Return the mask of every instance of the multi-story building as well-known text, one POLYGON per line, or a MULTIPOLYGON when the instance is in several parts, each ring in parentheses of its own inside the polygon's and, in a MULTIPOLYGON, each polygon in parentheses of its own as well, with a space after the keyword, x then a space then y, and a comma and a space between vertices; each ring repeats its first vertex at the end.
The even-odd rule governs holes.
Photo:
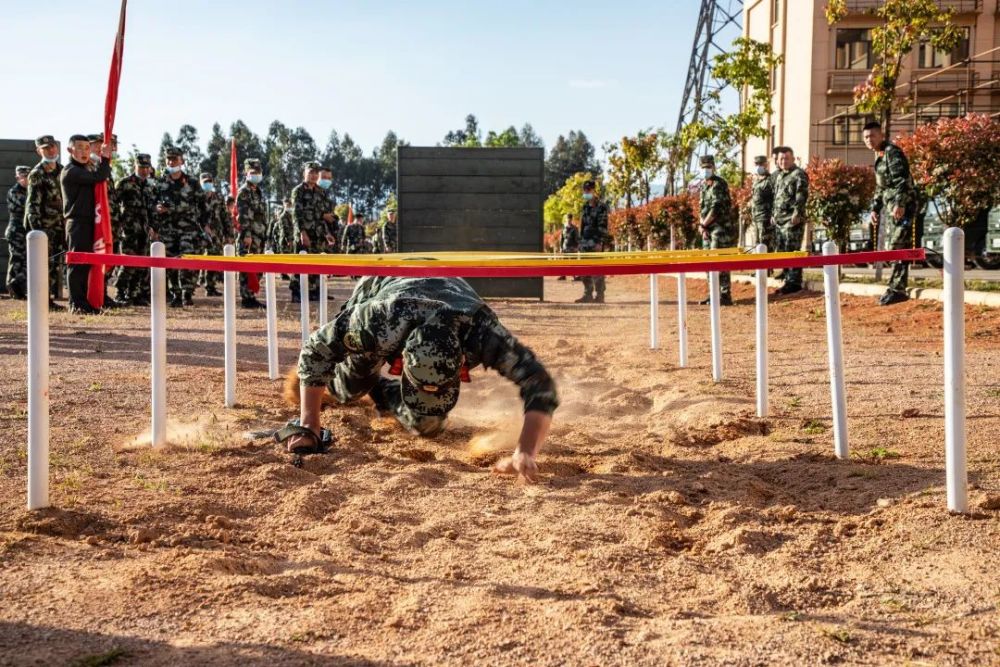
MULTIPOLYGON (((880 4, 879 0, 847 0, 849 15, 837 25, 828 25, 825 14, 826 0, 744 0, 744 35, 771 45, 775 53, 783 55, 785 61, 772 74, 774 112, 769 122, 771 130, 768 140, 752 140, 744 157, 744 169, 751 170, 753 156, 768 153, 775 144, 792 146, 803 165, 812 157, 838 157, 852 164, 871 163, 872 157, 862 143, 862 127, 869 118, 851 112, 854 87, 866 80, 876 59, 871 43, 870 30, 878 20, 871 12, 880 4)), ((1000 114, 1000 0, 939 0, 940 6, 955 9, 955 21, 966 33, 958 48, 946 54, 922 43, 906 59, 899 81, 898 96, 907 99, 907 105, 894 114, 892 135, 912 129, 916 124, 944 116, 959 116, 972 111, 1000 114)))

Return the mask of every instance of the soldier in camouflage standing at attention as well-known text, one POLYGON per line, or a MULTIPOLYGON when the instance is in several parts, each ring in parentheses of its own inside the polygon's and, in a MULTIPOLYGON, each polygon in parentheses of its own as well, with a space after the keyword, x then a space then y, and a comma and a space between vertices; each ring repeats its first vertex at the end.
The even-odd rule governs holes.
MULTIPOLYGON (((702 170, 702 184, 700 194, 700 224, 704 249, 717 249, 733 247, 735 243, 735 232, 733 224, 732 205, 728 184, 725 180, 716 174, 714 156, 706 155, 699 160, 702 170)), ((731 286, 731 279, 729 271, 723 271, 719 273, 720 293, 720 304, 727 306, 732 305, 731 286)), ((706 305, 710 303, 710 296, 700 303, 706 305)))
MULTIPOLYGON (((291 252, 297 253, 302 250, 312 253, 319 252, 324 236, 325 228, 323 223, 322 212, 326 210, 327 202, 326 192, 318 185, 320 166, 317 162, 308 162, 304 168, 303 181, 292 190, 293 245, 291 252)), ((298 303, 300 299, 298 275, 292 275, 289 281, 292 303, 298 303)), ((315 276, 309 276, 309 289, 310 299, 318 299, 318 283, 315 276)))
POLYGON ((323 240, 321 249, 316 252, 336 253, 340 252, 337 232, 338 219, 335 213, 336 203, 335 197, 332 187, 332 171, 329 167, 321 166, 319 178, 317 183, 327 197, 321 211, 323 240))
POLYGON ((396 220, 397 210, 395 204, 390 204, 387 209, 386 216, 386 221, 379 227, 376 237, 375 252, 379 253, 388 254, 397 252, 398 234, 397 224, 396 220))
POLYGON ((341 251, 346 254, 365 254, 367 249, 365 232, 364 217, 362 213, 355 213, 352 220, 344 227, 340 241, 341 251))
MULTIPOLYGON (((875 168, 876 178, 876 188, 871 217, 872 224, 876 227, 880 224, 886 224, 886 249, 899 250, 913 247, 913 226, 917 205, 917 197, 907 157, 900 148, 886 140, 880 124, 873 121, 864 126, 863 137, 866 146, 876 154, 875 168)), ((907 293, 909 261, 894 262, 886 293, 879 300, 880 305, 885 306, 906 301, 910 298, 907 293)), ((994 173, 991 178, 997 177, 994 173)))
POLYGON ((45 232, 48 238, 50 304, 50 310, 65 310, 62 306, 55 303, 58 293, 58 278, 60 270, 65 266, 64 255, 67 247, 66 236, 66 228, 60 179, 62 167, 57 161, 59 148, 52 135, 44 135, 35 140, 36 150, 42 160, 28 173, 24 223, 27 232, 37 230, 45 232))
MULTIPOLYGON (((607 204, 599 199, 596 192, 596 183, 592 180, 588 180, 582 185, 584 203, 581 216, 580 245, 580 252, 601 252, 609 248, 610 242, 610 235, 608 231, 608 217, 609 213, 607 204)), ((605 276, 584 276, 582 280, 584 287, 584 295, 575 301, 579 303, 603 303, 605 298, 606 284, 605 276)))
MULTIPOLYGON (((149 154, 137 154, 135 161, 134 173, 120 180, 116 186, 116 196, 117 211, 115 217, 118 225, 112 230, 117 234, 121 252, 130 255, 148 255, 150 242, 154 236, 152 223, 154 190, 149 181, 152 171, 152 163, 149 154)), ((115 279, 116 297, 119 302, 138 306, 149 306, 149 269, 121 266, 115 279)))
POLYGON ((8 243, 8 265, 6 274, 5 285, 11 297, 20 300, 26 299, 27 281, 26 233, 24 225, 25 204, 27 196, 27 178, 31 168, 27 166, 16 166, 15 171, 15 183, 7 192, 7 203, 9 219, 5 232, 5 238, 8 243))
MULTIPOLYGON (((260 186, 263 179, 261 160, 248 158, 245 162, 246 182, 239 190, 236 200, 240 229, 237 239, 237 254, 241 256, 249 254, 261 254, 264 250, 264 243, 267 230, 267 204, 260 186)), ((241 304, 243 308, 264 309, 265 305, 258 300, 255 293, 248 288, 248 273, 240 273, 241 304)))
MULTIPOLYGON (((165 152, 166 168, 164 177, 157 185, 155 212, 155 222, 160 236, 165 245, 168 256, 195 255, 202 244, 200 239, 204 231, 206 217, 205 198, 199 183, 185 173, 183 153, 178 147, 168 147, 165 152)), ((170 307, 193 305, 193 293, 196 283, 196 272, 189 270, 168 270, 168 279, 171 296, 170 307)))
MULTIPOLYGON (((774 196, 773 215, 776 252, 792 252, 801 250, 806 218, 806 204, 808 197, 809 183, 807 173, 795 164, 794 151, 786 146, 776 148, 778 169, 773 178, 774 196)), ((775 294, 784 295, 802 291, 802 268, 789 268, 784 270, 784 284, 775 294)))
POLYGON ((751 216, 755 230, 757 244, 765 244, 769 250, 773 250, 772 216, 774 195, 772 179, 768 167, 768 157, 758 155, 755 159, 755 174, 753 178, 751 197, 751 216))
MULTIPOLYGON (((231 217, 222 196, 215 189, 214 177, 208 172, 200 174, 201 187, 205 194, 206 212, 207 221, 206 228, 208 239, 206 246, 207 255, 223 255, 224 245, 233 242, 233 234, 231 217)), ((213 297, 222 295, 217 286, 222 279, 222 272, 206 271, 204 277, 207 296, 213 297)))

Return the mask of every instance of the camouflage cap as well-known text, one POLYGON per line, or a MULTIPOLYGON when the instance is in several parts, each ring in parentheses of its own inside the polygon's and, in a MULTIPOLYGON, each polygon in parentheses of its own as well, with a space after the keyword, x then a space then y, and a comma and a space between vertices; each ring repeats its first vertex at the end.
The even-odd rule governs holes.
POLYGON ((25 176, 30 173, 31 167, 22 165, 15 166, 15 174, 18 176, 25 176))
POLYGON ((757 166, 762 166, 767 165, 768 161, 767 156, 756 156, 754 159, 754 164, 757 166))
POLYGON ((403 351, 403 373, 401 379, 402 401, 415 414, 423 416, 446 416, 457 403, 460 389, 460 372, 463 356, 460 342, 453 328, 441 324, 427 323, 413 330, 406 340, 403 351))
POLYGON ((307 162, 305 165, 305 169, 310 170, 314 170, 318 171, 322 168, 318 162, 307 162))
POLYGON ((260 159, 251 158, 247 158, 244 163, 244 169, 249 171, 250 170, 262 170, 262 165, 260 159))
POLYGON ((183 157, 183 153, 180 148, 174 146, 170 146, 165 149, 165 157, 183 157))
POLYGON ((202 172, 199 177, 200 181, 213 181, 214 183, 214 176, 211 174, 207 172, 202 172))
POLYGON ((42 135, 35 139, 35 147, 41 147, 53 145, 56 145, 56 141, 52 135, 42 135))
POLYGON ((152 162, 150 154, 140 153, 135 156, 135 159, 137 166, 150 167, 152 166, 152 162))
POLYGON ((700 157, 700 167, 715 167, 715 160, 713 155, 704 155, 700 157))
POLYGON ((87 134, 87 140, 91 143, 96 143, 103 142, 103 133, 96 133, 94 134, 87 134))

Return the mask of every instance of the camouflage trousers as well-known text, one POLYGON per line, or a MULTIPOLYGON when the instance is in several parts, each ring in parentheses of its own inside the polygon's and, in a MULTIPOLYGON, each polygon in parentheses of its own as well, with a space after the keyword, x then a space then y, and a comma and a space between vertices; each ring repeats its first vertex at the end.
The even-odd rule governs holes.
MULTIPOLYGON (((734 246, 734 242, 732 236, 728 230, 718 225, 714 225, 709 232, 709 239, 703 239, 703 249, 716 249, 729 248, 734 246)), ((719 272, 720 295, 731 297, 731 274, 727 271, 719 272)))
MULTIPOLYGON (((592 276, 583 276, 582 280, 584 287, 584 292, 585 296, 592 296, 596 293, 597 295, 604 296, 606 289, 606 277, 602 275, 592 276)), ((588 239, 583 239, 580 243, 579 251, 582 253, 595 252, 599 252, 603 246, 588 239)))
MULTIPOLYGON (((883 224, 886 224, 885 237, 886 249, 891 250, 909 249, 912 245, 912 233, 911 220, 907 218, 897 221, 889 215, 883 224)), ((906 293, 908 285, 909 262, 905 261, 892 263, 892 270, 887 289, 892 292, 906 293)))
MULTIPOLYGON (((251 254, 259 254, 263 253, 263 240, 258 238, 253 238, 249 248, 245 245, 244 240, 241 238, 237 240, 237 254, 240 256, 251 254)), ((249 273, 240 273, 239 277, 240 295, 242 300, 248 300, 256 297, 256 293, 251 291, 248 286, 249 273)))
POLYGON ((403 402, 401 384, 399 379, 383 377, 379 371, 380 365, 371 370, 369 362, 355 356, 349 356, 346 360, 337 364, 334 379, 328 386, 328 390, 340 403, 350 403, 366 395, 370 396, 380 412, 392 414, 405 429, 412 434, 424 437, 434 437, 442 433, 446 426, 447 416, 425 416, 416 414, 403 402))
POLYGON ((13 295, 25 297, 27 288, 27 262, 26 237, 23 229, 7 235, 9 257, 6 275, 5 284, 9 292, 13 295))
MULTIPOLYGON (((774 229, 775 237, 776 252, 796 252, 800 250, 802 244, 804 232, 804 224, 794 225, 776 225, 774 229)), ((784 285, 802 287, 802 268, 786 268, 784 271, 784 285)))
MULTIPOLYGON (((182 255, 196 255, 200 247, 200 241, 197 233, 184 234, 184 233, 161 236, 166 248, 167 257, 178 257, 182 255)), ((185 293, 193 293, 196 286, 197 272, 192 270, 167 270, 168 289, 172 296, 179 296, 185 293)))
MULTIPOLYGON (((204 270, 199 272, 199 283, 204 284, 206 290, 218 290, 218 286, 223 280, 223 276, 222 272, 204 270)), ((207 243, 202 254, 211 255, 223 255, 223 245, 219 242, 214 240, 207 243)))
MULTIPOLYGON (((114 283, 119 301, 129 301, 138 297, 149 299, 150 291, 149 270, 145 268, 120 266, 114 278, 114 283)), ((120 243, 120 252, 130 255, 146 256, 149 252, 148 238, 144 235, 140 238, 130 237, 123 239, 120 243)))
POLYGON ((49 265, 48 269, 49 279, 50 299, 56 299, 60 297, 60 273, 65 274, 66 269, 65 254, 68 248, 65 231, 61 229, 57 230, 45 230, 48 238, 48 259, 49 265))
MULTIPOLYGON (((293 274, 289 276, 289 287, 291 294, 296 295, 299 293, 300 285, 300 274, 293 274)), ((318 292, 318 276, 314 275, 310 275, 308 280, 310 293, 314 293, 318 292)), ((296 243, 294 247, 290 252, 297 254, 304 249, 310 254, 315 254, 319 252, 314 246, 308 249, 302 247, 300 243, 296 243)))
POLYGON ((753 225, 755 232, 756 244, 763 244, 767 246, 769 252, 775 252, 774 226, 768 221, 758 220, 754 220, 753 225))

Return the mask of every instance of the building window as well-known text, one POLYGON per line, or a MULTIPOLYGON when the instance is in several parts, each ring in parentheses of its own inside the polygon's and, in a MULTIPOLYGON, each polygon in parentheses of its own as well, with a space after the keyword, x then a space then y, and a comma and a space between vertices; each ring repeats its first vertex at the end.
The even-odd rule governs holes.
POLYGON ((845 104, 833 106, 834 114, 838 116, 834 119, 833 132, 833 145, 863 145, 863 129, 865 124, 876 119, 873 115, 850 113, 851 105, 845 104))
POLYGON ((933 69, 947 67, 954 65, 968 59, 970 52, 970 28, 965 28, 961 39, 955 49, 948 51, 943 51, 935 48, 925 40, 919 45, 918 54, 918 67, 922 69, 933 69))
POLYGON ((918 123, 923 124, 933 122, 941 118, 953 118, 962 115, 961 105, 957 103, 946 103, 926 105, 918 107, 918 123))
POLYGON ((837 29, 836 34, 836 57, 835 68, 839 70, 864 70, 871 69, 873 62, 871 43, 870 30, 866 29, 837 29))

